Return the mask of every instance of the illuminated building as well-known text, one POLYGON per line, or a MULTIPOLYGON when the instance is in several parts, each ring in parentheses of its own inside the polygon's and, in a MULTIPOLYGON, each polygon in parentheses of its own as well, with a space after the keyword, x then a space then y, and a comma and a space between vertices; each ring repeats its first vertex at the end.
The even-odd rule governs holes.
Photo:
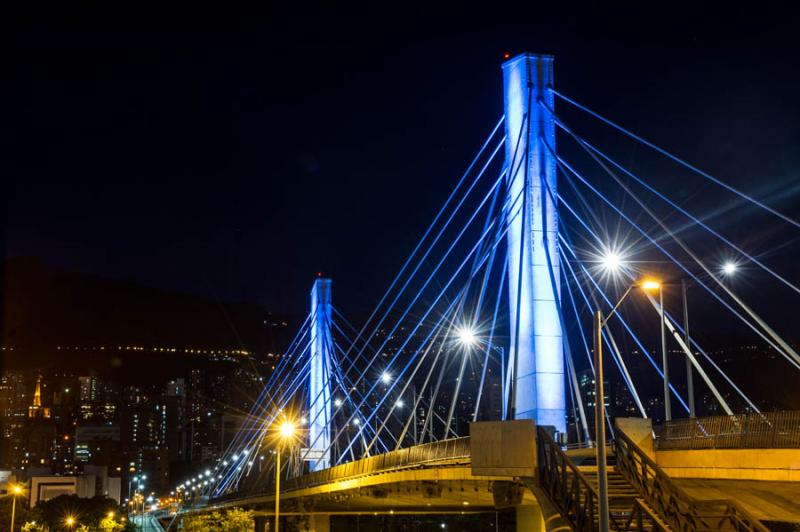
POLYGON ((28 418, 41 418, 48 419, 51 417, 50 408, 42 406, 41 397, 41 376, 38 376, 32 402, 28 409, 28 418))

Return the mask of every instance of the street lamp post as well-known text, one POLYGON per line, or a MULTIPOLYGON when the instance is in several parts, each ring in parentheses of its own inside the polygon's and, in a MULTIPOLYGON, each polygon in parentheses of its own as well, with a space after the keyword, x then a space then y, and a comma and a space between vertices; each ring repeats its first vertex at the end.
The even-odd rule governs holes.
POLYGON ((22 493, 22 489, 20 485, 16 485, 11 489, 12 497, 12 510, 11 517, 10 532, 14 532, 15 518, 15 514, 16 496, 22 493))
POLYGON ((658 287, 659 293, 659 308, 660 324, 661 346, 662 355, 663 375, 664 405, 665 421, 670 421, 672 417, 671 412, 671 400, 669 384, 669 375, 668 356, 666 344, 665 319, 663 296, 663 287, 660 282, 658 287))
POLYGON ((594 312, 593 329, 595 379, 595 425, 596 455, 599 501, 599 528, 601 532, 609 532, 609 506, 607 486, 607 475, 606 452, 604 393, 603 374, 602 339, 602 328, 604 323, 602 311, 598 309, 594 312))
POLYGON ((280 459, 281 443, 289 440, 295 435, 295 428, 294 424, 288 421, 284 421, 279 428, 279 439, 276 448, 276 477, 275 500, 275 532, 279 532, 279 511, 280 489, 280 459))
MULTIPOLYGON (((603 316, 602 310, 597 309, 593 316, 593 337, 595 380, 595 423, 596 455, 598 483, 598 498, 599 528, 600 532, 609 532, 609 511, 605 425, 605 402, 603 376, 602 335, 603 328, 636 285, 629 286, 607 317, 603 316)), ((639 286, 646 291, 657 289, 661 292, 661 283, 654 280, 644 280, 639 286)), ((662 335, 662 346, 664 341, 662 335)))
MULTIPOLYGON (((690 359, 687 355, 686 360, 687 384, 687 389, 689 412, 690 419, 696 417, 692 364, 690 359)), ((682 302, 683 306, 684 328, 685 342, 687 347, 691 350, 689 327, 688 309, 687 288, 686 280, 681 278, 682 302)))

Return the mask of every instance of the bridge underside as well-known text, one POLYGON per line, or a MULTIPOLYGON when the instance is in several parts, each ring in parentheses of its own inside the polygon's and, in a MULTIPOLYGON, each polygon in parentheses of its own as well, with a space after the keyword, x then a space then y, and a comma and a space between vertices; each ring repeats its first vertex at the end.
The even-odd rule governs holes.
MULTIPOLYGON (((473 477, 470 465, 454 465, 438 464, 433 467, 379 473, 363 477, 333 482, 318 486, 284 492, 281 495, 281 513, 285 515, 300 514, 322 514, 335 515, 425 513, 439 514, 493 512, 499 509, 495 499, 505 500, 511 490, 520 498, 519 502, 528 506, 538 506, 537 501, 530 491, 506 477, 473 477)), ((233 505, 271 513, 274 509, 274 495, 266 495, 226 502, 225 507, 233 505)))

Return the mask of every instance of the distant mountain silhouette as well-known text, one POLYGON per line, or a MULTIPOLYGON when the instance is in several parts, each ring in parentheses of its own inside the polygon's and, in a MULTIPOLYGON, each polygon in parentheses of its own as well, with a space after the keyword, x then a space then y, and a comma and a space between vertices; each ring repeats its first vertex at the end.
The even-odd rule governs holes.
MULTIPOLYGON (((15 258, 4 262, 2 345, 15 348, 4 352, 5 367, 58 366, 68 354, 56 346, 111 346, 126 345, 213 349, 244 349, 258 353, 279 352, 288 346, 287 331, 297 325, 292 319, 291 327, 281 325, 286 319, 276 317, 257 304, 242 302, 233 303, 216 301, 196 296, 169 292, 125 281, 51 269, 37 259, 15 258)), ((69 365, 83 365, 80 360, 72 360, 69 365)))

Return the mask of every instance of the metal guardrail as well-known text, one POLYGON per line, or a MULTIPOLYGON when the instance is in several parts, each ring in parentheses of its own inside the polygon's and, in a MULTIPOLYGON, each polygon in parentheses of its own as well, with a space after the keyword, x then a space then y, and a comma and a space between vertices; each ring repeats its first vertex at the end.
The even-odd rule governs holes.
POLYGON ((285 481, 286 490, 306 488, 321 485, 332 482, 398 469, 421 466, 431 462, 470 458, 469 437, 461 437, 418 445, 342 464, 323 470, 311 473, 285 481))
POLYGON ((559 447, 545 429, 537 427, 538 479, 539 483, 559 512, 569 523, 571 528, 576 531, 589 531, 598 529, 596 524, 598 513, 598 493, 582 473, 559 447))
POLYGON ((615 447, 617 463, 616 469, 638 490, 646 502, 669 526, 673 530, 685 532, 712 530, 732 530, 744 532, 768 532, 768 529, 736 502, 729 500, 701 500, 691 497, 671 480, 650 457, 646 454, 621 431, 617 431, 615 447))
POLYGON ((660 427, 656 427, 656 449, 661 450, 725 449, 762 448, 800 448, 800 411, 784 411, 758 414, 758 413, 727 416, 719 416, 673 420, 666 422, 660 427))
MULTIPOLYGON (((308 488, 335 482, 399 469, 420 467, 430 463, 451 460, 470 460, 470 437, 459 437, 410 447, 338 465, 319 471, 309 473, 298 477, 282 480, 282 492, 308 488)), ((230 494, 215 498, 209 503, 217 504, 259 496, 273 494, 274 484, 270 478, 270 482, 257 491, 249 492, 246 497, 239 493, 230 494)))

